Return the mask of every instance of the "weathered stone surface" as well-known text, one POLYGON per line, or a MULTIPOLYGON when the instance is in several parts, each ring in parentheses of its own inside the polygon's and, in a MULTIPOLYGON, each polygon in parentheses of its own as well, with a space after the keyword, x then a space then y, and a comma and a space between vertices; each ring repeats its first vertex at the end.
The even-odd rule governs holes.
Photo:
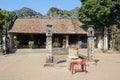
POLYGON ((94 30, 91 26, 89 29, 88 27, 87 38, 88 36, 87 41, 87 43, 88 47, 87 45, 88 51, 88 55, 87 56, 89 61, 91 61, 93 58, 93 56, 92 56, 94 52, 94 30))

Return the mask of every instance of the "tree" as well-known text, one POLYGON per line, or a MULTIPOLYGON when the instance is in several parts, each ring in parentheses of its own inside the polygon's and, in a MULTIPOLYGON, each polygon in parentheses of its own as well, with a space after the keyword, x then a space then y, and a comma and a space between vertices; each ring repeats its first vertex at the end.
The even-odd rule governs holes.
POLYGON ((79 11, 78 15, 78 19, 82 22, 86 24, 92 24, 96 26, 101 26, 99 25, 109 27, 111 25, 116 24, 120 24, 120 0, 81 0, 82 4, 82 6, 79 11))
MULTIPOLYGON (((88 25, 90 24, 91 26, 91 24, 94 25, 94 28, 98 27, 103 29, 104 33, 103 31, 104 35, 104 44, 108 41, 105 39, 107 31, 107 27, 108 28, 113 25, 120 25, 120 0, 79 0, 82 2, 82 6, 79 11, 78 14, 78 19, 82 22, 88 25)), ((105 45, 103 46, 104 48, 102 49, 105 49, 105 45)))
POLYGON ((2 29, 2 26, 5 25, 7 27, 9 23, 13 18, 15 14, 14 12, 8 12, 4 10, 0 9, 0 29, 2 29))
POLYGON ((7 28, 9 24, 9 23, 13 18, 15 14, 16 13, 10 12, 8 12, 4 10, 0 9, 0 41, 2 37, 2 36, 3 25, 7 28))

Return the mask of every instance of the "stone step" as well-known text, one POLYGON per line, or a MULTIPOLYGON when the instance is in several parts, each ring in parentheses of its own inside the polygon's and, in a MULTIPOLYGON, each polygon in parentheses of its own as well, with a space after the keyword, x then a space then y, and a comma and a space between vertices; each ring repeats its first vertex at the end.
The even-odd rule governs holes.
POLYGON ((45 49, 14 49, 10 51, 13 53, 46 53, 48 51, 45 49))
MULTIPOLYGON (((14 53, 47 53, 47 50, 45 49, 31 49, 27 48, 29 49, 12 49, 11 52, 14 53)), ((81 54, 86 55, 87 53, 87 49, 79 49, 79 54, 81 54)), ((102 53, 102 50, 98 49, 94 49, 94 53, 96 54, 97 53, 102 53)))

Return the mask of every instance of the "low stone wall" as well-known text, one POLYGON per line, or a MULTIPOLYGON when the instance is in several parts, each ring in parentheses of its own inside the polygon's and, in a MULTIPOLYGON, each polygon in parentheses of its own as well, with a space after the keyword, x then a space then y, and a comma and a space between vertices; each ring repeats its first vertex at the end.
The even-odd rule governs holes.
POLYGON ((68 48, 52 48, 52 54, 55 55, 67 55, 68 53, 68 48))
POLYGON ((65 62, 67 57, 68 57, 68 49, 66 48, 53 48, 52 51, 53 59, 53 63, 58 63, 65 62))

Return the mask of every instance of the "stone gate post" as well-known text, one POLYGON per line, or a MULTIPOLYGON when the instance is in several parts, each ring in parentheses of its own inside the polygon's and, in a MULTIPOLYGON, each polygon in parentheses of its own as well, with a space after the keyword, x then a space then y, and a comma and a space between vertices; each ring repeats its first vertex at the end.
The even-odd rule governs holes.
POLYGON ((48 63, 52 63, 53 62, 52 51, 52 25, 47 25, 46 28, 46 44, 47 54, 47 58, 46 62, 48 63))
POLYGON ((87 31, 87 46, 88 50, 87 55, 89 61, 91 61, 93 59, 93 55, 94 45, 94 29, 91 27, 89 27, 87 31))
POLYGON ((104 27, 104 31, 103 44, 103 52, 106 52, 108 49, 108 28, 106 27, 104 27))

